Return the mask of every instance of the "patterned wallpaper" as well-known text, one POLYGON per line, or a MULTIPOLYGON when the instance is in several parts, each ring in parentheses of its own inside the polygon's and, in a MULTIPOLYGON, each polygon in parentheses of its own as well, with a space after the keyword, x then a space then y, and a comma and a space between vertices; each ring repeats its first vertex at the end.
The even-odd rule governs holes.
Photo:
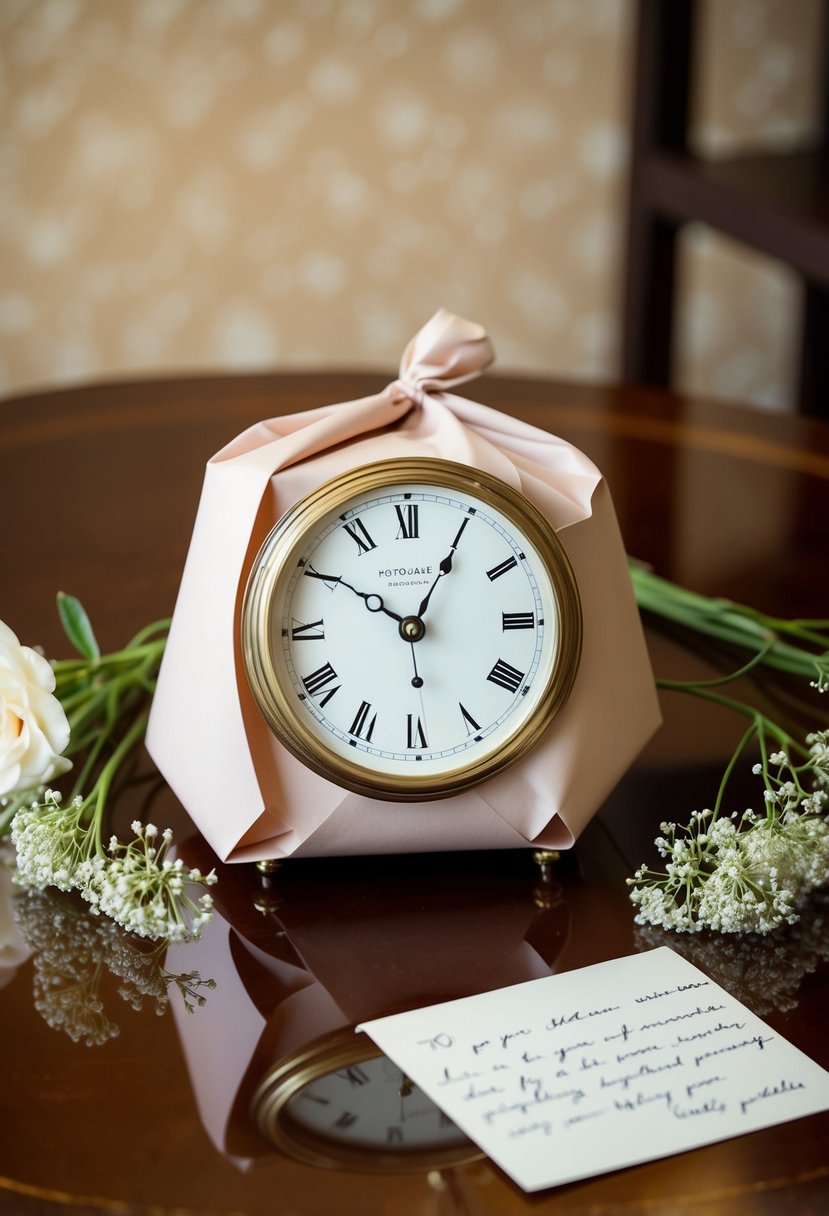
MULTIPOLYGON (((483 322, 493 336, 500 369, 608 379, 618 374, 633 0, 0 0, 0 392, 89 378, 172 370, 360 365, 392 371, 407 338, 441 305, 483 322)), ((817 0, 707 0, 706 33, 740 70, 703 81, 696 133, 718 146, 772 128, 792 139, 811 121, 805 70, 817 0), (738 123, 720 96, 725 82, 733 97, 738 123)), ((751 377, 722 374, 722 361, 767 340, 755 323, 726 308, 734 331, 705 345, 705 322, 684 322, 683 343, 694 377, 745 394, 751 377)), ((708 250, 688 289, 697 309, 732 275, 708 250)), ((756 389, 757 400, 776 405, 785 399, 787 371, 778 360, 756 389)), ((776 307, 782 296, 767 273, 776 307)))

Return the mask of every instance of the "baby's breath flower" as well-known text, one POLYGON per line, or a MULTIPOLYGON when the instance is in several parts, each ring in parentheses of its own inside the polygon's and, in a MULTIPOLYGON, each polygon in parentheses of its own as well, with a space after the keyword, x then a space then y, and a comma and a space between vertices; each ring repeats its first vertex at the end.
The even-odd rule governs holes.
POLYGON ((637 950, 647 950, 668 944, 702 970, 760 1017, 775 1011, 784 1012, 797 1007, 798 989, 804 976, 829 959, 829 895, 815 891, 803 907, 797 924, 784 926, 773 937, 750 934, 725 936, 709 932, 702 932, 669 941, 667 930, 651 925, 636 928, 635 942, 637 950))
POLYGON ((32 954, 35 1007, 49 1026, 88 1046, 100 1045, 119 1034, 118 1024, 110 1018, 106 998, 112 992, 110 974, 119 980, 117 995, 136 1011, 148 1000, 158 1016, 164 1014, 169 1004, 169 989, 178 988, 186 1011, 193 1012, 207 1000, 202 990, 216 987, 214 979, 203 980, 198 972, 172 974, 162 965, 168 942, 163 941, 150 948, 140 946, 108 917, 92 916, 83 903, 54 891, 27 889, 14 901, 14 917, 32 954))
POLYGON ((631 901, 637 909, 636 923, 692 933, 708 928, 722 933, 765 934, 798 920, 800 906, 809 894, 829 882, 829 826, 822 816, 825 790, 805 793, 802 781, 809 776, 821 784, 825 781, 828 731, 808 736, 809 760, 797 767, 782 750, 772 753, 767 760, 779 770, 773 776, 764 764, 753 767, 765 779, 763 815, 748 809, 739 816, 718 817, 724 782, 714 811, 694 812, 687 828, 664 824, 654 844, 667 863, 661 872, 641 867, 629 881, 631 901))
POLYGON ((76 598, 58 595, 59 618, 79 657, 49 663, 20 644, 10 630, 0 621, 0 834, 10 831, 17 853, 19 882, 31 890, 54 886, 66 891, 79 889, 95 914, 115 910, 118 922, 145 936, 164 937, 172 924, 175 937, 197 932, 209 915, 209 898, 193 899, 184 887, 193 883, 180 863, 162 862, 172 840, 167 832, 159 845, 156 825, 134 822, 135 843, 122 847, 113 835, 109 840, 109 857, 104 847, 108 799, 117 775, 144 735, 150 699, 165 646, 168 621, 159 621, 141 630, 124 648, 103 655, 86 612, 76 598), (33 789, 72 766, 58 752, 79 758, 76 786, 65 806, 55 791, 33 789), (144 873, 138 874, 137 852, 142 854, 144 873))
POLYGON ((820 655, 814 656, 813 661, 817 671, 817 679, 810 682, 811 687, 815 688, 822 693, 829 690, 829 649, 820 655))
POLYGON ((818 785, 829 788, 829 730, 810 733, 806 738, 806 742, 809 746, 810 763, 815 781, 818 785))
POLYGON ((152 823, 144 827, 137 821, 132 824, 136 837, 126 844, 110 841, 111 858, 96 868, 87 870, 81 892, 95 910, 105 913, 131 932, 145 938, 164 938, 174 943, 199 936, 203 926, 211 920, 212 897, 206 891, 199 895, 190 892, 195 888, 212 886, 216 880, 215 871, 203 876, 199 870, 187 868, 180 858, 172 859, 169 854, 173 834, 168 829, 161 834, 161 843, 157 848, 154 844, 159 832, 152 823))
POLYGON ((18 811, 12 823, 11 838, 17 852, 17 877, 23 885, 38 889, 51 885, 69 891, 78 885, 78 868, 87 859, 92 840, 83 822, 85 807, 81 797, 76 797, 64 806, 59 793, 47 789, 41 802, 36 802, 18 811))

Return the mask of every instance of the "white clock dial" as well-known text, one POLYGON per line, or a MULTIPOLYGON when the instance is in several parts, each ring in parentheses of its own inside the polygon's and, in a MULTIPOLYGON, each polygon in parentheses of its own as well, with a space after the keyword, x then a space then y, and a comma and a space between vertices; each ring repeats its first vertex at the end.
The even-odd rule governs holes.
POLYGON ((543 729, 568 692, 578 658, 580 636, 578 603, 570 568, 552 530, 520 495, 483 474, 444 462, 422 460, 367 466, 328 485, 278 524, 256 562, 246 602, 248 666, 259 705, 284 740, 304 757, 332 764, 335 780, 382 797, 434 797, 469 785, 514 759, 543 729))
POLYGON ((293 1055, 278 1061, 266 1074, 251 1099, 251 1114, 266 1139, 295 1158, 317 1165, 351 1166, 366 1171, 407 1171, 442 1168, 481 1157, 480 1152, 453 1121, 389 1060, 349 1027, 326 1038, 314 1041, 293 1055))
POLYGON ((284 1115, 296 1128, 348 1144, 401 1150, 468 1144, 467 1138, 439 1108, 384 1055, 350 1064, 327 1073, 301 1088, 285 1105, 284 1115))

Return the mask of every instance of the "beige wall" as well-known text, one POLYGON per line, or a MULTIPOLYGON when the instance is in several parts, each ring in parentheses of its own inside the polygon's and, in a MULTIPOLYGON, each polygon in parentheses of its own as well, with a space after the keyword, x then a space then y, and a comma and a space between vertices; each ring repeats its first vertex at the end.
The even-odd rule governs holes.
MULTIPOLYGON (((197 368, 375 366, 392 372, 406 339, 440 305, 482 321, 493 335, 500 369, 613 379, 618 373, 633 0, 0 0, 0 388, 6 393, 47 383, 197 368)), ((736 141, 809 135, 814 92, 808 84, 818 0, 707 0, 705 36, 717 53, 699 90, 696 137, 716 154, 736 141)), ((707 237, 691 234, 680 360, 682 382, 786 404, 797 284, 781 287, 774 267, 759 272, 776 320, 773 326, 728 308, 728 333, 705 320, 712 299, 720 299, 728 281, 739 297, 746 288, 707 237), (709 241, 700 260, 693 241, 709 241)))

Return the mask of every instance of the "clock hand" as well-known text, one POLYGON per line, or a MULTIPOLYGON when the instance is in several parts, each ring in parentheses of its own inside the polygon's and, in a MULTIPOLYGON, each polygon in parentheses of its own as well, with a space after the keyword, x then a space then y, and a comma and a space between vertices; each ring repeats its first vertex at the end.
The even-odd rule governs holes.
POLYGON ((413 641, 410 642, 414 672, 414 676, 411 682, 413 687, 418 689, 423 686, 423 680, 418 671, 416 660, 416 655, 413 641))
POLYGON ((413 1083, 401 1070, 401 1084, 398 1092, 400 1099, 400 1117, 399 1121, 402 1123, 406 1121, 404 1098, 410 1096, 413 1091, 413 1083))
POLYGON ((454 555, 463 533, 469 521, 468 514, 464 519, 450 547, 450 551, 440 564, 438 575, 419 607, 417 617, 422 619, 434 590, 441 578, 451 572, 454 555))
POLYGON ((365 593, 360 591, 341 577, 322 574, 309 565, 308 570, 304 573, 330 584, 345 586, 354 592, 358 597, 363 599, 369 611, 374 612, 382 612, 396 621, 400 624, 403 618, 392 610, 386 607, 381 596, 374 593, 365 593))
POLYGON ((439 566, 439 572, 435 580, 420 605, 417 614, 418 619, 422 619, 428 605, 433 592, 438 583, 443 576, 451 572, 454 552, 454 546, 447 556, 441 562, 439 566))
MULTIPOLYGON (((353 591, 358 597, 363 599, 370 612, 382 612, 398 622, 401 637, 410 643, 414 673, 412 680, 412 686, 419 689, 424 685, 418 671, 413 642, 420 640, 424 633, 422 622, 417 618, 404 618, 386 607, 381 596, 374 593, 365 593, 358 590, 340 576, 325 575, 317 570, 310 564, 305 574, 333 585, 343 585, 353 591)), ((451 553, 448 559, 451 567, 451 553)))

